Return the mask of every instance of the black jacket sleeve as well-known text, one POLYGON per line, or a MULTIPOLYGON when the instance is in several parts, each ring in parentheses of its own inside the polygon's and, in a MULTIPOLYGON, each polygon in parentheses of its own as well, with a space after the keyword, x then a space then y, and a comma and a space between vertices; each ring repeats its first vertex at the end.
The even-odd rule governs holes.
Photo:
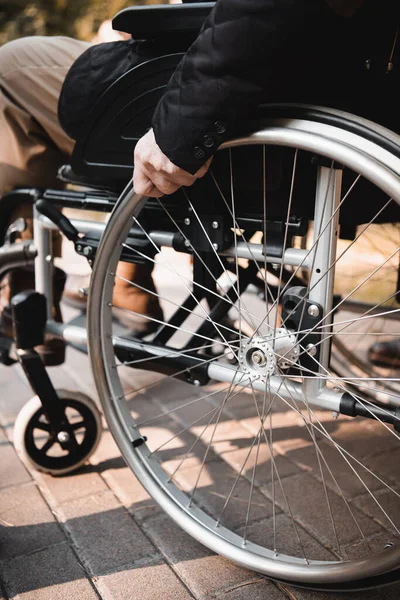
POLYGON ((181 61, 156 109, 152 123, 157 143, 173 163, 194 174, 222 142, 240 133, 242 125, 253 113, 259 103, 268 99, 268 90, 277 87, 280 79, 290 76, 293 58, 300 47, 321 27, 328 13, 335 14, 324 0, 219 0, 206 21, 198 37, 181 61))

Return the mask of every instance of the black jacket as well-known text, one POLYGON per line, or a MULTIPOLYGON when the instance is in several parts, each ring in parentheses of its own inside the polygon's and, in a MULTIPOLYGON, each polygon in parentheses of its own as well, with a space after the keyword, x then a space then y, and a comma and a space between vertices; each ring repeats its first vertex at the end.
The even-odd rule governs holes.
MULTIPOLYGON (((283 90, 289 81, 293 83, 299 70, 304 70, 304 63, 316 59, 313 63, 314 69, 323 70, 327 52, 341 45, 337 43, 338 27, 363 4, 363 0, 218 0, 197 39, 185 55, 172 78, 155 112, 152 123, 157 143, 171 161, 193 174, 216 150, 221 143, 239 133, 244 122, 251 118, 260 102, 275 100, 277 90, 283 90)), ((311 76, 316 80, 320 74, 314 71, 311 76)), ((298 86, 307 85, 304 81, 298 81, 298 86)))

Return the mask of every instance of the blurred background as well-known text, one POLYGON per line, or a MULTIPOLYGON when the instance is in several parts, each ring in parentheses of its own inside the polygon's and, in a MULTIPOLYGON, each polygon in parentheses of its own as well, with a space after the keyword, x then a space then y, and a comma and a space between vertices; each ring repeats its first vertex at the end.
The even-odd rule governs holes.
POLYGON ((30 0, 0 0, 0 44, 19 37, 31 35, 65 35, 88 41, 92 40, 97 33, 101 24, 111 18, 120 10, 128 6, 150 4, 168 3, 168 0, 30 0))

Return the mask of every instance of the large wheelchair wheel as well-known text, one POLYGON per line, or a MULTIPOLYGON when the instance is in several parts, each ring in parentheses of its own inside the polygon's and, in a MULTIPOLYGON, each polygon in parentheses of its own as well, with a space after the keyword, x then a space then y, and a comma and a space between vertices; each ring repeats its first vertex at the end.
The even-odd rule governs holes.
POLYGON ((386 268, 398 270, 399 248, 381 241, 377 251, 366 256, 362 244, 374 224, 397 219, 400 196, 400 140, 391 133, 349 116, 320 110, 290 119, 273 118, 256 134, 225 144, 214 160, 209 174, 192 188, 154 202, 135 194, 128 185, 110 218, 95 260, 89 303, 89 347, 92 366, 105 417, 127 463, 150 494, 178 524, 201 543, 241 565, 277 579, 324 589, 360 589, 395 579, 400 565, 400 497, 396 458, 400 450, 400 407, 396 376, 370 376, 350 370, 341 375, 332 365, 332 342, 340 341, 355 355, 382 335, 399 336, 398 278, 385 280, 386 268), (119 259, 154 263, 154 278, 164 315, 155 334, 140 341, 114 327, 112 293, 119 259), (342 232, 353 230, 347 242, 338 238, 339 225, 342 232), (254 294, 254 284, 264 293, 254 294))

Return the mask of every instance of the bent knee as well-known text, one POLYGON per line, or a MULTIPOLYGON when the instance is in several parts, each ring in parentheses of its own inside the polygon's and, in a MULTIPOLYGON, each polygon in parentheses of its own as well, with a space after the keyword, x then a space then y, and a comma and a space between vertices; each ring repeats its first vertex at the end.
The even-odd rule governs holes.
POLYGON ((34 51, 34 48, 37 42, 35 37, 25 37, 8 42, 0 47, 0 76, 3 76, 12 71, 14 71, 26 66, 26 62, 34 51))
POLYGON ((13 71, 31 67, 46 67, 65 66, 64 63, 68 60, 66 56, 70 50, 70 46, 74 46, 81 43, 70 38, 41 36, 30 36, 17 39, 9 42, 0 47, 0 78, 5 76, 13 71))

